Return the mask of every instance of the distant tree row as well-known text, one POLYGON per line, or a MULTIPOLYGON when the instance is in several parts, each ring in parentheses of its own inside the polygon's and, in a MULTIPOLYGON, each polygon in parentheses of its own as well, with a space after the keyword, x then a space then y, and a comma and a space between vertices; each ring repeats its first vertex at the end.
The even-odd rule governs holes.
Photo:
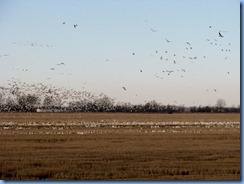
POLYGON ((222 99, 218 99, 215 106, 195 106, 187 107, 180 105, 163 105, 158 103, 154 100, 144 104, 136 105, 129 103, 115 103, 113 99, 105 95, 100 95, 100 97, 69 102, 62 102, 62 99, 56 98, 51 95, 47 96, 43 99, 35 95, 31 94, 27 95, 23 94, 17 96, 4 98, 4 96, 0 94, 0 112, 36 112, 38 108, 40 110, 46 110, 50 112, 119 112, 142 113, 180 113, 185 112, 198 113, 196 112, 205 113, 211 113, 235 112, 240 113, 240 106, 236 107, 226 107, 226 102, 222 99))

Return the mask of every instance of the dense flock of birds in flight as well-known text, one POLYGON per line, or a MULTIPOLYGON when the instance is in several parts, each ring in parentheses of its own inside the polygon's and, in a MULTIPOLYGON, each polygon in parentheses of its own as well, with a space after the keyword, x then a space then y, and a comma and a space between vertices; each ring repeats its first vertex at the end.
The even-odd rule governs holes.
MULTIPOLYGON (((0 92, 5 95, 16 95, 27 94, 31 92, 35 94, 44 98, 51 96, 57 101, 62 98, 63 102, 85 100, 89 98, 95 98, 94 94, 85 91, 81 92, 76 91, 73 89, 57 88, 51 85, 45 85, 41 83, 36 84, 32 84, 22 83, 20 80, 12 78, 12 84, 10 79, 7 87, 0 86, 0 92)), ((169 50, 165 50, 159 49, 149 55, 152 57, 158 57, 158 60, 163 63, 170 63, 175 66, 183 60, 186 60, 192 62, 199 60, 207 60, 207 55, 198 56, 193 54, 194 46, 190 41, 185 41, 184 46, 185 51, 186 55, 180 55, 169 50)), ((231 52, 231 43, 223 42, 225 35, 229 31, 220 31, 213 34, 216 36, 213 38, 206 38, 206 42, 210 45, 218 48, 218 50, 225 53, 224 60, 229 60, 228 52, 231 52)), ((160 72, 154 73, 154 78, 162 80, 174 74, 178 73, 182 79, 188 71, 184 68, 179 68, 177 69, 165 69, 160 72)), ((48 43, 26 42, 24 43, 15 41, 11 43, 14 45, 18 45, 36 47, 53 47, 53 45, 48 43)), ((54 66, 50 67, 49 70, 54 71, 59 67, 65 67, 67 63, 63 62, 59 62, 54 66)), ((165 44, 173 45, 175 41, 164 37, 165 44)), ((26 72, 30 70, 26 68, 11 68, 14 70, 26 72)), ((150 28, 149 32, 150 30, 154 35, 158 32, 155 28, 150 28)), ((9 54, 0 54, 0 60, 5 57, 9 57, 9 54)), ((217 92, 217 89, 206 89, 206 92, 217 92)), ((139 53, 131 52, 132 57, 136 57, 139 53)), ((123 91, 128 91, 127 86, 121 86, 123 91)), ((73 29, 77 29, 79 24, 73 24, 73 29)), ((144 69, 137 69, 140 73, 144 73, 144 69)), ((108 58, 104 60, 107 62, 111 62, 112 61, 108 58)), ((67 25, 66 22, 61 23, 63 26, 67 25)), ((50 80, 52 78, 47 76, 46 80, 50 80)), ((207 28, 212 30, 212 25, 207 28)), ((229 71, 225 72, 229 75, 230 73, 229 71)), ((178 103, 177 100, 173 102, 178 103)), ((72 75, 69 72, 68 75, 72 75)), ((86 84, 84 81, 82 84, 86 84)), ((64 74, 63 72, 59 74, 64 74)))

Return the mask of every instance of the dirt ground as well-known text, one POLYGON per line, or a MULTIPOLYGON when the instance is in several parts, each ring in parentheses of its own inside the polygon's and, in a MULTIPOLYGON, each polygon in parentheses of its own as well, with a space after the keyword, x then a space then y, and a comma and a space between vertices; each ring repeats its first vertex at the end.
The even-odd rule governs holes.
POLYGON ((0 180, 7 180, 240 180, 240 114, 165 114, 140 114, 118 113, 24 113, 0 113, 0 180))

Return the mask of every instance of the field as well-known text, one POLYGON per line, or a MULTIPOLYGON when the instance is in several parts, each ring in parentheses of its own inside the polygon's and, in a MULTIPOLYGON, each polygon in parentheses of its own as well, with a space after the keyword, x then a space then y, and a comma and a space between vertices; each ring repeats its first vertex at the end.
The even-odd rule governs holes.
POLYGON ((157 114, 113 113, 0 113, 0 180, 7 180, 128 180, 240 180, 240 114, 236 113, 203 114, 157 114))

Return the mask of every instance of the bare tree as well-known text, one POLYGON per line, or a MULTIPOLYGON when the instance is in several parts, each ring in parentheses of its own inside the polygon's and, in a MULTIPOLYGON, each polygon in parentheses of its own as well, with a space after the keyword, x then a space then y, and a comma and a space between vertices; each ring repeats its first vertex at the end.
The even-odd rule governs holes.
POLYGON ((216 107, 217 107, 219 112, 221 112, 226 105, 226 101, 223 99, 218 99, 216 103, 216 107))

